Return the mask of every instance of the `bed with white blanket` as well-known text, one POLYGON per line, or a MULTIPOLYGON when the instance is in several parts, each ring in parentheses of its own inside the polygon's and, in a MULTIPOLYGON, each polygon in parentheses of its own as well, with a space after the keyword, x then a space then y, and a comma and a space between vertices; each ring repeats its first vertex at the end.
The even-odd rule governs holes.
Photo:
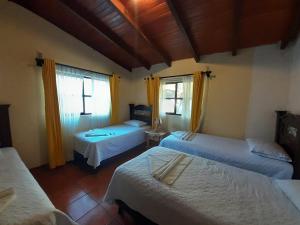
POLYGON ((87 164, 95 168, 99 166, 101 162, 112 157, 120 154, 145 142, 145 135, 144 130, 151 128, 148 126, 137 127, 124 124, 120 124, 122 125, 118 125, 77 133, 75 136, 75 151, 81 154, 85 158, 87 159, 87 164))
POLYGON ((173 149, 194 155, 200 156, 209 159, 224 163, 241 168, 261 173, 268 176, 276 178, 289 179, 293 176, 293 165, 289 162, 263 157, 253 153, 249 150, 249 146, 246 140, 241 140, 237 139, 220 137, 205 134, 196 133, 186 139, 181 139, 174 135, 170 135, 162 140, 160 143, 160 146, 173 149))
POLYGON ((105 201, 110 202, 118 200, 123 202, 133 210, 141 214, 153 222, 162 225, 181 225, 185 224, 194 225, 198 224, 205 225, 240 225, 244 224, 267 225, 300 225, 300 180, 277 180, 254 172, 241 169, 199 157, 185 154, 184 159, 190 159, 183 164, 177 160, 181 152, 161 147, 155 147, 118 167, 113 176, 105 197, 105 201), (176 163, 170 167, 170 162, 176 163), (164 173, 164 177, 158 178, 164 173))
POLYGON ((0 224, 3 225, 75 225, 77 224, 62 212, 56 209, 31 174, 22 161, 14 148, 0 148, 0 224))
POLYGON ((150 129, 152 118, 151 107, 143 105, 139 105, 135 106, 132 104, 130 104, 130 120, 118 125, 110 126, 106 127, 77 133, 74 138, 74 157, 76 161, 82 161, 81 158, 85 159, 83 163, 94 168, 94 169, 101 165, 102 162, 113 157, 125 152, 145 142, 145 130, 150 129))

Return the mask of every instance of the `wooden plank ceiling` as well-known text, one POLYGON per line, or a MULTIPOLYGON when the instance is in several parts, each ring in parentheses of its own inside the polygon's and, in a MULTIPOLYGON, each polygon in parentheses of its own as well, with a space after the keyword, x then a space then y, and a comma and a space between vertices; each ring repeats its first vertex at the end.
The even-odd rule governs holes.
POLYGON ((238 49, 273 43, 281 41, 281 49, 285 48, 289 42, 295 39, 300 29, 300 0, 163 0, 40 0, 11 0, 42 17, 114 61, 128 70, 142 66, 150 69, 151 65, 159 63, 166 63, 169 67, 172 61, 192 57, 198 62, 202 55, 220 52, 231 51, 233 56, 238 53, 238 49))

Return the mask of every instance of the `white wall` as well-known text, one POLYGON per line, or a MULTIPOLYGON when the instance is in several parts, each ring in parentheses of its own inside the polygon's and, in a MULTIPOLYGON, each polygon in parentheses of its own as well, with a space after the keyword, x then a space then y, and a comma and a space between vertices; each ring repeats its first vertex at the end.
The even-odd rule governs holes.
MULTIPOLYGON (((206 114, 204 124, 204 133, 240 138, 244 136, 245 127, 250 86, 251 82, 251 67, 253 51, 252 49, 247 49, 242 51, 242 53, 235 57, 233 57, 228 53, 220 53, 202 57, 201 62, 197 64, 194 59, 188 59, 172 62, 172 66, 168 68, 162 64, 154 66, 150 71, 156 76, 167 76, 181 74, 192 73, 196 71, 206 70, 208 66, 217 77, 216 79, 209 81, 208 99, 206 109, 206 114)), ((144 78, 144 77, 150 73, 141 68, 139 68, 135 70, 134 69, 132 77, 135 91, 140 94, 136 97, 134 94, 132 97, 132 101, 136 103, 147 103, 144 78)))
POLYGON ((289 72, 290 72, 291 57, 292 55, 289 49, 284 51, 280 50, 278 45, 268 45, 255 48, 253 60, 252 80, 248 110, 246 133, 246 137, 256 137, 263 138, 267 140, 274 140, 276 116, 275 110, 286 110, 287 108, 289 90, 290 78, 289 72))
POLYGON ((292 48, 293 53, 292 56, 293 56, 291 68, 290 79, 290 88, 288 105, 288 109, 292 112, 298 114, 300 114, 300 38, 298 38, 298 40, 292 48))
MULTIPOLYGON (((44 109, 43 88, 41 74, 41 68, 37 68, 34 63, 37 52, 42 52, 45 57, 54 59, 58 62, 63 63, 106 73, 116 72, 122 76, 120 87, 120 94, 122 98, 120 109, 120 116, 123 120, 128 118, 128 105, 127 90, 130 81, 127 78, 130 73, 113 62, 63 31, 34 14, 13 3, 1 0, 0 5, 0 87, 0 103, 6 103, 11 104, 10 110, 13 144, 19 152, 28 167, 33 167, 38 166, 47 162, 47 151, 46 136, 44 118, 44 109)), ((68 158, 70 158, 71 153, 68 153, 68 158)))
MULTIPOLYGON (((204 123, 204 133, 213 134, 223 136, 240 138, 249 137, 258 137, 273 141, 275 129, 275 110, 287 109, 289 96, 290 79, 290 75, 293 47, 285 50, 280 50, 278 45, 275 44, 248 49, 241 50, 237 56, 233 57, 228 53, 220 53, 206 56, 201 59, 200 63, 196 63, 193 59, 186 59, 173 62, 172 67, 168 68, 161 64, 153 67, 151 72, 155 75, 160 76, 166 76, 180 74, 191 73, 195 71, 204 70, 209 67, 217 77, 209 83, 208 98, 204 123)), ((143 78, 150 73, 141 68, 134 70, 132 76, 134 89, 139 95, 133 95, 131 99, 136 103, 146 103, 146 97, 145 84, 143 78)), ((295 82, 299 77, 295 75, 294 87, 290 90, 298 95, 291 94, 290 101, 296 102, 299 98, 299 81, 295 82), (295 95, 295 101, 291 98, 295 95)), ((300 106, 294 103, 293 107, 300 106)), ((300 47, 298 53, 300 56, 300 47)))

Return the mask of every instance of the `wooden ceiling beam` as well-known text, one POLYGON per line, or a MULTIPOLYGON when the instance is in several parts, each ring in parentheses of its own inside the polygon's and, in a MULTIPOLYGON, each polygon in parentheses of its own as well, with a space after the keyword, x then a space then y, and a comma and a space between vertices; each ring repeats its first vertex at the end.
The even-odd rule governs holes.
POLYGON ((196 62, 199 62, 200 60, 200 55, 195 42, 190 31, 187 27, 188 27, 180 14, 174 3, 174 1, 170 0, 166 0, 166 1, 171 12, 171 13, 175 19, 176 22, 182 33, 192 52, 194 58, 196 62))
POLYGON ((126 8, 120 0, 108 0, 108 1, 119 13, 133 28, 143 39, 147 44, 161 56, 165 63, 169 66, 171 66, 171 58, 158 46, 151 40, 149 38, 143 31, 138 24, 134 19, 132 15, 130 15, 130 14, 126 8))
POLYGON ((281 45, 280 47, 281 49, 285 49, 291 41, 295 40, 297 37, 300 30, 300 0, 294 0, 293 14, 291 23, 289 26, 288 30, 285 34, 281 41, 281 45))
MULTIPOLYGON (((86 40, 82 38, 82 36, 76 33, 69 29, 66 29, 66 26, 63 24, 58 22, 48 14, 41 10, 41 7, 47 8, 50 0, 46 1, 34 0, 8 0, 15 3, 29 10, 53 24, 64 31, 73 36, 90 47, 91 48, 107 57, 111 60, 130 72, 132 71, 132 67, 128 66, 128 64, 125 65, 125 64, 117 60, 110 56, 106 56, 99 48, 90 43, 86 40)), ((69 12, 73 15, 75 15, 78 19, 78 15, 76 14, 61 2, 59 1, 52 1, 54 2, 50 2, 56 7, 57 7, 61 8, 67 12, 69 12)), ((84 19, 83 22, 87 23, 84 19)), ((90 26, 89 22, 87 25, 90 26)))
POLYGON ((107 26, 102 22, 96 18, 87 10, 82 7, 76 7, 76 6, 72 1, 66 0, 59 0, 62 4, 74 13, 83 20, 88 23, 97 30, 98 33, 111 42, 117 46, 122 49, 134 58, 139 62, 147 69, 149 70, 151 67, 150 63, 140 55, 130 46, 121 38, 116 34, 107 26))
POLYGON ((238 49, 239 45, 239 39, 240 23, 242 11, 243 0, 233 0, 233 25, 232 42, 232 56, 236 56, 237 54, 238 49))

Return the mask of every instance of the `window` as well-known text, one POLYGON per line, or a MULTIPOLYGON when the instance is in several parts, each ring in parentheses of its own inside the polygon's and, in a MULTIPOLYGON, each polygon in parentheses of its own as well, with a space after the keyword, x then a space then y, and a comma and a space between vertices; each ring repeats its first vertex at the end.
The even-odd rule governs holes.
POLYGON ((95 120, 95 124, 104 124, 106 125, 109 120, 111 108, 111 99, 110 92, 109 77, 91 72, 87 72, 83 70, 71 68, 70 67, 57 65, 56 68, 56 76, 59 105, 61 117, 62 117, 64 121, 68 121, 68 118, 76 118, 77 121, 80 115, 92 115, 89 117, 91 120, 95 120))
POLYGON ((183 93, 183 83, 181 82, 169 82, 165 84, 165 99, 164 106, 166 114, 173 115, 179 115, 179 117, 182 113, 183 93))
POLYGON ((190 125, 191 111, 192 100, 193 86, 193 79, 190 75, 186 77, 175 77, 165 78, 160 80, 159 97, 159 117, 162 119, 164 128, 171 131, 176 130, 189 130, 190 125))
POLYGON ((82 100, 83 109, 81 115, 90 115, 92 112, 92 79, 89 77, 84 77, 83 81, 82 94, 82 100))

